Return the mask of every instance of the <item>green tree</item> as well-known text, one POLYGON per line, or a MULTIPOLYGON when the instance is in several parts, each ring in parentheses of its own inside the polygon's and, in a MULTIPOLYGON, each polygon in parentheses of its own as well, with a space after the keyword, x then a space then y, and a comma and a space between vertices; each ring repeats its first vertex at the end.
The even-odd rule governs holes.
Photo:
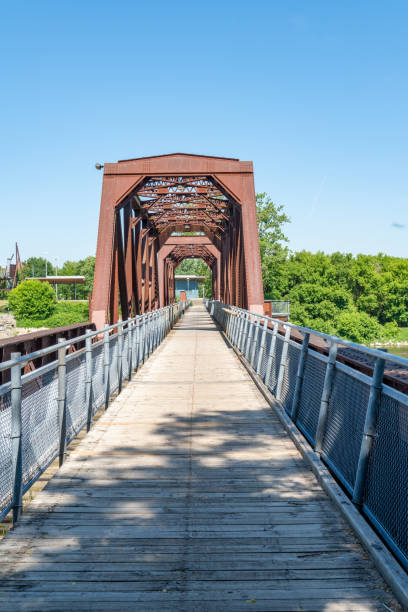
POLYGON ((285 223, 291 222, 289 218, 284 211, 282 205, 276 205, 266 193, 258 193, 256 197, 259 239, 264 290, 265 297, 272 299, 278 299, 281 297, 282 285, 285 263, 288 255, 288 249, 285 245, 287 238, 282 229, 285 223))
POLYGON ((51 262, 47 260, 43 257, 31 257, 23 262, 23 271, 24 277, 44 277, 46 274, 50 276, 55 275, 55 269, 51 262))

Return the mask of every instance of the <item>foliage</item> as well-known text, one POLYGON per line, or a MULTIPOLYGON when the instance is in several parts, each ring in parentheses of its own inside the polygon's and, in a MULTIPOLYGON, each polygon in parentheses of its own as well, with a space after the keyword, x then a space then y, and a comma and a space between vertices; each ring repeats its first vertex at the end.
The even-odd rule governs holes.
POLYGON ((32 328, 44 327, 51 328, 89 321, 88 302, 58 302, 53 313, 48 317, 41 318, 23 317, 17 317, 17 325, 20 327, 34 327, 32 328))
POLYGON ((258 223, 258 228, 261 258, 263 282, 265 297, 269 299, 280 299, 280 285, 282 280, 282 276, 288 253, 288 249, 283 243, 287 242, 287 237, 283 234, 282 226, 290 221, 289 217, 284 213, 282 205, 275 205, 269 196, 265 193, 261 193, 256 195, 258 223))
POLYGON ((291 253, 286 260, 279 278, 279 297, 291 299, 291 319, 295 322, 328 333, 334 333, 352 340, 366 343, 394 339, 398 334, 398 326, 406 326, 408 321, 408 260, 382 255, 372 256, 360 254, 354 257, 350 254, 335 253, 330 254, 302 252, 291 253))
MULTIPOLYGON (((93 288, 93 283, 95 263, 95 256, 90 256, 82 260, 76 261, 69 261, 68 259, 58 271, 58 275, 65 276, 85 276, 85 284, 78 284, 76 288, 76 299, 81 300, 88 299, 88 294, 92 292, 93 288)), ((46 268, 48 276, 56 275, 57 271, 51 263, 46 261, 43 257, 29 257, 23 264, 24 276, 36 277, 45 276, 46 268)), ((62 299, 75 299, 75 293, 74 285, 58 285, 58 296, 62 299)))
MULTIPOLYGON (((76 290, 76 299, 81 300, 88 298, 88 294, 92 292, 93 288, 93 283, 95 264, 95 256, 90 256, 82 260, 76 261, 66 261, 59 272, 60 275, 69 276, 85 276, 85 285, 77 285, 76 290)), ((74 299, 74 285, 66 285, 64 286, 59 286, 58 291, 60 297, 64 299, 74 299)))
POLYGON ((50 276, 55 275, 56 272, 51 262, 47 260, 43 257, 31 257, 23 262, 23 271, 24 277, 43 277, 47 275, 50 276))
POLYGON ((339 335, 358 342, 369 342, 393 339, 399 336, 398 326, 408 326, 408 259, 392 257, 381 253, 375 256, 359 254, 355 258, 352 254, 336 252, 330 255, 321 252, 313 253, 305 251, 290 253, 285 244, 287 240, 282 228, 289 220, 282 206, 276 206, 266 194, 257 194, 258 225, 265 298, 273 299, 289 299, 291 303, 291 321, 327 333, 339 335))
POLYGON ((55 309, 56 303, 56 298, 53 289, 47 282, 43 282, 36 280, 28 280, 19 284, 15 289, 10 292, 9 299, 9 305, 16 317, 28 317, 36 319, 47 317, 51 315, 55 309))

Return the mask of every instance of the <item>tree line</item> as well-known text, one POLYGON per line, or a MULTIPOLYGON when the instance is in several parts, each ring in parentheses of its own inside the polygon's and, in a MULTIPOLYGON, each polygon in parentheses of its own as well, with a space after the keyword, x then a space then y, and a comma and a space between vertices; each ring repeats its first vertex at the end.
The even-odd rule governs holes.
POLYGON ((266 194, 258 194, 257 201, 262 268, 265 297, 272 299, 289 299, 291 303, 291 321, 327 333, 345 337, 354 341, 367 343, 394 339, 398 336, 399 328, 408 326, 408 259, 382 254, 372 255, 341 253, 326 254, 322 252, 312 253, 307 251, 293 252, 289 249, 283 227, 290 222, 282 207, 275 205, 266 194))

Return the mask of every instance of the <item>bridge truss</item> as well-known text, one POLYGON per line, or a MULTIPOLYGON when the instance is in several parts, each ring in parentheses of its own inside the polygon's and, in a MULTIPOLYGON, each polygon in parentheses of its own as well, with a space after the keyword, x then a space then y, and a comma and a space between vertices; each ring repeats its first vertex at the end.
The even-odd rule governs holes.
POLYGON ((212 272, 213 297, 222 301, 263 313, 263 294, 252 162, 242 162, 237 159, 177 154, 127 160, 105 165, 102 192, 91 319, 98 326, 117 321, 120 309, 123 319, 173 303, 175 297, 174 280, 175 269, 186 258, 202 258, 212 272))

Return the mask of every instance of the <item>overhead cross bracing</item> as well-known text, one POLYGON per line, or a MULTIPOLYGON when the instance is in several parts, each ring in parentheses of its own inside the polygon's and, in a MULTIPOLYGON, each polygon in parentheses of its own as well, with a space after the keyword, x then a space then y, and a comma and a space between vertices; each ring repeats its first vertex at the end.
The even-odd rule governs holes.
POLYGON ((170 224, 177 227, 177 231, 202 231, 212 233, 220 238, 225 229, 224 225, 230 222, 230 209, 237 204, 225 196, 209 177, 201 176, 153 177, 146 179, 145 183, 138 189, 134 204, 145 218, 159 233, 168 230, 170 224), (191 228, 199 226, 199 230, 191 228))
POLYGON ((105 164, 104 171, 92 307, 92 319, 98 327, 107 322, 116 321, 120 310, 124 318, 170 304, 174 299, 174 273, 178 265, 186 258, 202 258, 212 272, 213 297, 258 312, 263 311, 263 295, 252 163, 233 159, 181 154, 175 154, 121 161, 114 164, 105 164))

